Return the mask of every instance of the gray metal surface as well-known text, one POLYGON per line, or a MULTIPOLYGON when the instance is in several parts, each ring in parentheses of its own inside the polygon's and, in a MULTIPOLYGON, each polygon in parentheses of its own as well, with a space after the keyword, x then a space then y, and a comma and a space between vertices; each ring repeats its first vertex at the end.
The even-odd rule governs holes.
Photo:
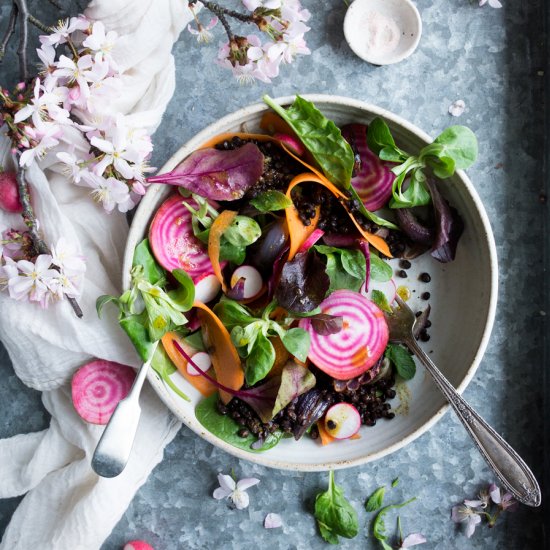
MULTIPOLYGON (((184 33, 175 47, 178 88, 155 138, 154 165, 160 166, 182 143, 213 120, 259 98, 264 92, 276 96, 298 93, 336 93, 378 104, 410 120, 434 136, 453 122, 466 124, 476 132, 480 143, 480 160, 468 171, 487 209, 494 230, 500 265, 500 284, 497 317, 489 349, 464 397, 507 439, 541 479, 543 475, 543 435, 549 426, 543 422, 543 364, 545 272, 543 268, 543 222, 548 213, 539 199, 543 172, 544 105, 543 94, 545 66, 543 1, 504 0, 504 9, 479 8, 468 0, 422 0, 417 3, 425 25, 419 48, 411 58, 395 66, 374 68, 355 58, 342 37, 345 2, 302 1, 313 13, 308 41, 313 53, 284 69, 272 86, 241 87, 214 63, 216 46, 198 48, 191 35, 184 33), (466 112, 458 119, 451 118, 446 109, 456 98, 466 101, 466 112)), ((132 537, 146 539, 158 550, 218 548, 246 550, 260 547, 272 549, 325 548, 311 515, 315 494, 326 486, 327 475, 275 471, 233 459, 183 428, 165 453, 165 458, 138 494, 102 550, 115 550, 132 537), (246 511, 234 511, 212 497, 218 471, 228 472, 233 468, 239 477, 259 476, 261 483, 250 490, 251 504, 246 511), (281 514, 285 527, 277 530, 264 530, 263 519, 269 511, 281 514)), ((392 502, 417 495, 418 501, 400 511, 404 532, 421 531, 430 541, 420 548, 457 549, 540 549, 543 545, 543 512, 523 507, 514 514, 504 514, 494 529, 481 526, 470 540, 465 538, 450 520, 450 506, 472 495, 494 478, 453 414, 447 414, 432 430, 401 451, 365 467, 338 472, 335 477, 359 512, 360 534, 341 545, 348 549, 378 548, 367 527, 370 516, 363 510, 364 499, 377 487, 399 477, 401 482, 392 492, 392 502)), ((0 354, 0 437, 40 429, 49 424, 36 392, 25 388, 15 377, 6 356, 0 354)), ((9 520, 18 499, 0 500, 0 533, 9 520)), ((2 67, 2 77, 15 68, 11 64, 2 67)), ((4 22, 8 7, 1 6, 0 13, 4 22)), ((387 521, 388 531, 393 531, 394 522, 387 521)))

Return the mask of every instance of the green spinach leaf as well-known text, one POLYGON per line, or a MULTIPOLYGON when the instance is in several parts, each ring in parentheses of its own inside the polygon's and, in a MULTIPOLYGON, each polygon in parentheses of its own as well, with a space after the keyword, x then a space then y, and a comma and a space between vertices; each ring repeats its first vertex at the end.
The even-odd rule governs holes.
POLYGON ((386 282, 392 279, 393 273, 392 267, 378 256, 371 252, 370 257, 370 277, 372 281, 381 282, 386 282))
POLYGON ((366 278, 366 260, 364 255, 361 251, 353 249, 343 249, 322 245, 316 245, 315 249, 322 254, 326 256, 326 272, 329 277, 330 281, 329 293, 339 289, 346 289, 358 291, 366 278))
POLYGON ((247 382, 250 386, 255 384, 264 378, 269 372, 274 365, 276 354, 273 345, 267 337, 260 331, 257 334, 246 361, 245 377, 247 382))
POLYGON ((261 235, 261 229, 258 223, 254 219, 247 216, 237 215, 233 220, 230 226, 224 231, 223 236, 228 242, 236 247, 245 247, 255 242, 261 235))
POLYGON ((388 505, 381 509, 378 513, 373 523, 373 534, 376 539, 384 543, 386 540, 385 524, 384 517, 389 510, 401 508, 407 505, 416 500, 416 497, 414 497, 409 500, 405 502, 398 504, 388 505))
POLYGON ((267 104, 288 123, 314 157, 324 173, 335 185, 344 190, 351 187, 351 179, 354 163, 354 155, 351 147, 342 136, 341 132, 334 122, 328 119, 316 108, 314 104, 298 96, 292 105, 286 109, 274 102, 269 96, 265 95, 262 99, 267 104))
POLYGON ((315 503, 315 517, 318 523, 321 535, 328 542, 332 544, 337 544, 339 535, 345 538, 354 538, 358 533, 358 521, 357 514, 355 510, 345 497, 342 489, 335 484, 334 477, 334 472, 330 470, 329 477, 329 485, 328 490, 317 495, 315 503))
POLYGON ((396 368, 397 372, 403 379, 408 380, 412 379, 415 375, 416 371, 416 366, 412 355, 403 346, 396 344, 388 344, 386 349, 385 356, 393 363, 396 368))
POLYGON ((204 399, 196 406, 195 411, 196 418, 204 428, 214 435, 232 446, 239 448, 252 453, 265 451, 274 447, 280 440, 283 436, 283 432, 279 431, 269 435, 261 448, 256 449, 250 447, 258 439, 252 434, 245 438, 239 436, 238 432, 242 427, 233 419, 228 415, 222 415, 218 412, 217 407, 218 395, 214 394, 204 399))

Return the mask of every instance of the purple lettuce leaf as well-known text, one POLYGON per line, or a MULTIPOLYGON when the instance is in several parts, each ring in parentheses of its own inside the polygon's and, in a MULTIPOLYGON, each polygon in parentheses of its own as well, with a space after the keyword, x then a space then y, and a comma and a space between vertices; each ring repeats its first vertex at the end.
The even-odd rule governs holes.
POLYGON ((335 316, 328 314, 321 313, 308 317, 311 323, 312 328, 320 335, 325 336, 338 333, 343 329, 343 316, 335 316))
POLYGON ((171 172, 154 176, 147 179, 148 183, 163 183, 179 186, 211 200, 230 201, 240 199, 252 186, 256 184, 262 174, 264 165, 264 156, 256 145, 252 143, 247 143, 241 147, 233 150, 218 150, 214 148, 201 149, 193 152, 171 172))
POLYGON ((292 312, 306 313, 318 307, 324 298, 330 286, 330 280, 325 271, 325 265, 316 252, 311 249, 305 252, 298 253, 291 261, 287 261, 283 266, 274 296, 280 306, 292 312))
POLYGON ((427 184, 432 198, 435 220, 435 239, 431 249, 431 255, 437 260, 443 263, 449 262, 454 260, 459 239, 463 232, 464 228, 464 224, 462 219, 456 210, 450 206, 448 202, 440 194, 436 184, 432 181, 428 179, 427 184))

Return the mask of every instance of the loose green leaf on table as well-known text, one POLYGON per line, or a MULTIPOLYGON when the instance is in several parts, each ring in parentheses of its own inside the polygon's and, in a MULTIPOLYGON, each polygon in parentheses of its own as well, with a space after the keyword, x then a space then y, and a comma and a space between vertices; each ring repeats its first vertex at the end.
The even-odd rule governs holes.
POLYGON ((385 355, 394 365, 396 368, 397 372, 403 379, 408 380, 412 379, 415 375, 416 371, 416 365, 412 356, 406 348, 398 344, 388 344, 385 355))
POLYGON ((342 190, 349 189, 355 159, 351 147, 342 136, 340 129, 320 112, 313 103, 297 95, 293 104, 286 109, 276 103, 266 94, 263 101, 268 105, 287 122, 313 156, 329 180, 342 190))
POLYGON ((385 493, 385 486, 381 486, 373 492, 371 496, 367 500, 365 504, 365 508, 367 512, 374 512, 382 507, 385 493))
POLYGON ((342 489, 335 484, 334 475, 334 471, 329 471, 329 485, 328 490, 317 495, 315 503, 315 517, 318 523, 319 529, 322 536, 326 541, 332 544, 338 544, 339 540, 339 536, 346 538, 354 538, 358 533, 358 518, 355 510, 345 497, 342 489))
POLYGON ((381 509, 378 513, 374 520, 372 525, 373 533, 374 537, 378 540, 385 543, 387 538, 384 517, 390 509, 396 509, 401 508, 407 505, 416 500, 416 496, 407 501, 399 504, 388 505, 381 509))

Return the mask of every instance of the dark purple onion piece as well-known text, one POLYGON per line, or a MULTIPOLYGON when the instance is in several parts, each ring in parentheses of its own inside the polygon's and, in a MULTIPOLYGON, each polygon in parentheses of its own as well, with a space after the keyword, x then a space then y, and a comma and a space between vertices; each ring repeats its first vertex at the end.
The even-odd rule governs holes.
POLYGON ((287 248, 288 238, 288 232, 286 228, 286 220, 282 217, 269 224, 263 229, 261 237, 257 241, 247 248, 247 264, 251 265, 260 271, 264 277, 272 272, 274 264, 277 260, 287 248))
POLYGON ((242 276, 232 288, 228 290, 227 295, 230 298, 234 300, 243 300, 244 298, 245 283, 246 279, 242 276))
POLYGON ((333 386, 335 391, 338 392, 342 392, 347 389, 347 380, 338 380, 334 379, 333 382, 333 386))
POLYGON ((295 440, 299 440, 303 436, 307 429, 323 416, 331 403, 323 396, 323 392, 316 388, 313 389, 300 396, 296 401, 295 409, 296 417, 296 424, 293 429, 293 433, 295 440))
POLYGON ((436 184, 432 181, 428 179, 427 183, 432 199, 436 224, 436 235, 435 240, 432 245, 431 254, 436 260, 445 263, 454 260, 459 239, 463 232, 464 228, 464 223, 456 210, 450 206, 448 202, 440 194, 436 184))
POLYGON ((289 250, 288 246, 282 250, 280 254, 276 259, 273 264, 272 273, 268 281, 268 296, 270 300, 273 297, 280 279, 281 273, 286 261, 289 250))
POLYGON ((358 378, 354 378, 354 379, 349 380, 347 386, 348 390, 352 391, 356 391, 361 385, 361 384, 358 378))
POLYGON ((397 222, 402 231, 414 242, 427 246, 432 246, 436 236, 434 230, 421 224, 410 208, 400 208, 395 210, 397 222))

